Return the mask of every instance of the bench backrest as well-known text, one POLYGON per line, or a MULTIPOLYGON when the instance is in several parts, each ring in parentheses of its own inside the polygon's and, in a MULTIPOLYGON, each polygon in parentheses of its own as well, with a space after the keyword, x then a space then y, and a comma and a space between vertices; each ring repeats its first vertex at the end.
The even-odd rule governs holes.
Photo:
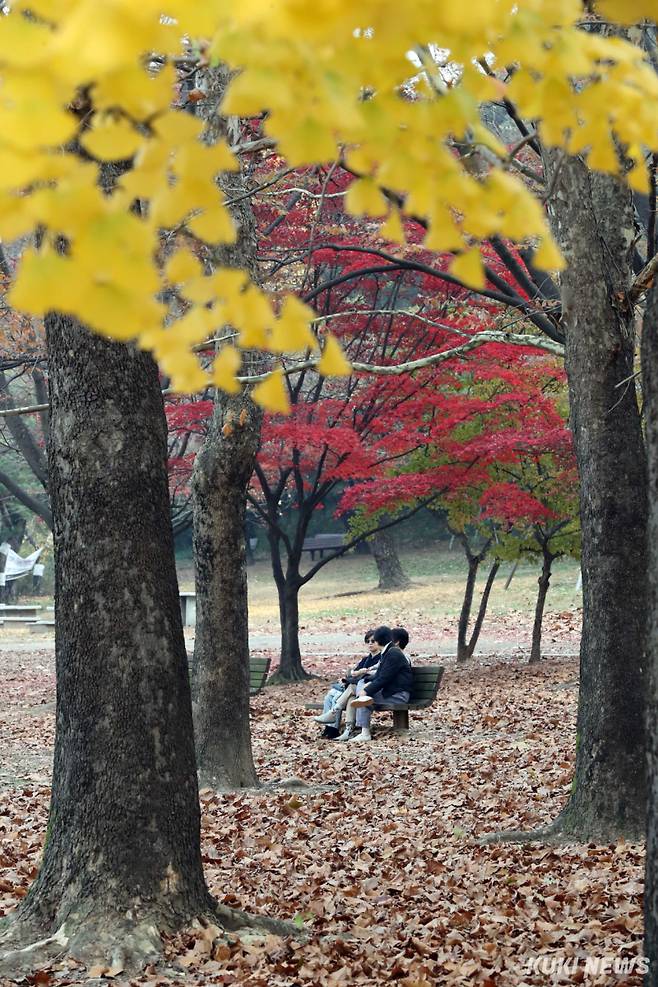
POLYGON ((271 658, 259 657, 250 657, 249 665, 250 677, 250 696, 258 694, 262 689, 266 681, 268 675, 271 662, 271 658))
POLYGON ((344 536, 339 533, 328 533, 326 534, 318 534, 304 539, 303 548, 307 550, 325 548, 336 548, 341 547, 344 543, 344 536))
POLYGON ((415 666, 412 668, 414 679, 410 698, 410 702, 422 702, 426 701, 429 703, 436 697, 444 671, 444 666, 422 665, 424 666, 415 666))

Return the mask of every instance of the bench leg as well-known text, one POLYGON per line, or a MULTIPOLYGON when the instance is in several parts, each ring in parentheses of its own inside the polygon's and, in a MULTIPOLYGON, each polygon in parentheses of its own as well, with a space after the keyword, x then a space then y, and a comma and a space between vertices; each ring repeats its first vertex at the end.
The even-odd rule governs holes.
POLYGON ((409 731, 409 714, 408 710, 393 710, 393 722, 395 731, 409 731))

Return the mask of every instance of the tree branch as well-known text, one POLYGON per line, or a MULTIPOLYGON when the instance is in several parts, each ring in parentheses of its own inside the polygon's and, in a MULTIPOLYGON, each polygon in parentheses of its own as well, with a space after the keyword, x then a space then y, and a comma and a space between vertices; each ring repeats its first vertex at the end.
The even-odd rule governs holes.
POLYGON ((0 481, 11 494, 22 504, 35 514, 43 519, 50 530, 52 530, 53 524, 52 514, 49 505, 28 493, 7 474, 0 470, 0 481))

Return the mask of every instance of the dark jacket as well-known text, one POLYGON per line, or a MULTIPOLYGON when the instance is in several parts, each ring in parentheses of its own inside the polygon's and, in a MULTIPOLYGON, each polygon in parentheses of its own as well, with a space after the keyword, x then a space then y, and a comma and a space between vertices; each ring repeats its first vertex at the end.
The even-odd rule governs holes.
MULTIPOLYGON (((379 662, 380 658, 379 654, 375 655, 368 653, 365 657, 361 659, 354 669, 355 670, 364 670, 371 667, 379 662)), ((345 676, 342 681, 347 684, 356 684, 362 676, 358 675, 353 676, 345 676)))
POLYGON ((364 691, 371 696, 382 690, 385 699, 396 693, 404 691, 411 692, 413 683, 413 674, 410 662, 399 648, 390 644, 379 658, 379 668, 374 678, 365 687, 364 691))

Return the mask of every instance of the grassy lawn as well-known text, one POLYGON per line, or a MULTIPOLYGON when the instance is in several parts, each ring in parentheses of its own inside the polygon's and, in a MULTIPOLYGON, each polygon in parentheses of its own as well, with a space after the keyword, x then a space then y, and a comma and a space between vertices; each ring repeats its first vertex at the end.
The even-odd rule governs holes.
MULTIPOLYGON (((452 618, 459 614, 466 577, 465 559, 460 550, 433 547, 425 549, 403 550, 400 554, 403 567, 414 583, 409 589, 383 594, 376 590, 378 579, 375 563, 370 556, 352 553, 328 563, 302 590, 300 596, 300 617, 302 621, 330 617, 360 617, 365 612, 376 612, 384 604, 387 610, 405 612, 413 610, 426 619, 452 618)), ((502 566, 491 594, 489 613, 503 615, 534 610, 539 567, 525 560, 519 566, 509 588, 505 590, 504 586, 512 566, 508 562, 502 566)), ((278 619, 278 603, 269 561, 261 559, 248 568, 250 621, 258 624, 278 619)), ((572 559, 556 561, 546 610, 560 612, 580 606, 582 593, 574 591, 580 566, 572 559)), ((190 566, 179 571, 181 589, 193 589, 193 576, 190 566)), ((478 588, 482 589, 488 570, 486 562, 481 568, 478 588)))

